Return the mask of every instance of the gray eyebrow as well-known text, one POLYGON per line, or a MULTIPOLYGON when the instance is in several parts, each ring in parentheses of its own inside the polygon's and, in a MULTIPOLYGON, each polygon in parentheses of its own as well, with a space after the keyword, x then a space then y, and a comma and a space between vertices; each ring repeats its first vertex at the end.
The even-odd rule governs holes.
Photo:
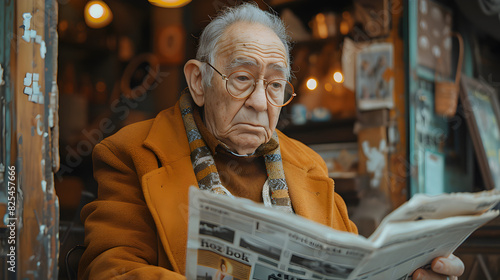
MULTIPOLYGON (((259 65, 258 64, 255 60, 247 58, 235 58, 226 68, 227 72, 237 67, 244 66, 251 66, 255 67, 259 65)), ((269 68, 282 72, 286 77, 287 69, 287 68, 277 63, 272 63, 267 66, 267 68, 269 68)))
POLYGON ((287 68, 282 66, 282 65, 275 63, 268 65, 268 68, 272 68, 272 69, 282 72, 284 74, 288 73, 287 72, 287 68))
POLYGON ((253 60, 246 58, 235 58, 228 66, 227 64, 226 70, 231 70, 237 67, 244 66, 258 66, 257 62, 254 60, 253 60))

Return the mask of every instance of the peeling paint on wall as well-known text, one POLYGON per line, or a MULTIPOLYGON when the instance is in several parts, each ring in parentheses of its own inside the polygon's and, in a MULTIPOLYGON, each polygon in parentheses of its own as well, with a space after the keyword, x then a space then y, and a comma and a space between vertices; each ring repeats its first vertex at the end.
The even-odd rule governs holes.
POLYGON ((55 119, 57 119, 57 107, 58 97, 57 99, 58 92, 57 85, 56 81, 53 81, 51 91, 49 94, 50 98, 49 109, 48 123, 50 128, 53 128, 55 124, 55 119))
POLYGON ((39 136, 41 136, 43 133, 43 124, 42 122, 41 115, 37 115, 35 119, 36 121, 36 131, 39 136))
MULTIPOLYGON (((60 164, 53 161, 58 159, 53 152, 58 150, 57 133, 58 128, 57 113, 58 94, 56 81, 57 73, 57 0, 18 0, 14 1, 0 1, 0 18, 13 24, 0 24, 0 34, 18 34, 21 36, 0 36, 0 43, 0 83, 5 83, 6 87, 0 87, 0 103, 2 109, 2 137, 12 141, 6 141, 7 146, 0 140, 0 151, 6 151, 7 156, 0 154, 0 164, 16 167, 16 202, 16 272, 12 274, 6 270, 6 266, 0 266, 0 279, 58 279, 57 263, 59 251, 59 206, 54 187, 54 167, 60 164), (7 133, 3 134, 6 123, 7 133), (6 75, 2 75, 5 68, 6 75)), ((0 209, 3 200, 0 193, 0 209)))
POLYGON ((3 86, 5 83, 3 76, 4 74, 4 70, 2 64, 0 64, 0 86, 3 86))
POLYGON ((367 171, 373 174, 373 176, 370 181, 371 188, 379 188, 381 179, 383 174, 382 174, 384 169, 386 165, 385 155, 386 149, 386 142, 383 138, 380 142, 378 147, 370 147, 368 141, 365 141, 362 143, 363 151, 368 160, 367 159, 366 165, 367 171))
POLYGON ((31 73, 27 72, 25 76, 24 81, 24 88, 23 93, 29 96, 28 100, 35 103, 40 104, 44 104, 44 99, 43 92, 40 91, 39 79, 40 75, 37 73, 31 73))
POLYGON ((40 55, 42 59, 45 59, 45 57, 47 50, 46 45, 44 40, 42 40, 42 36, 41 35, 37 35, 37 31, 35 30, 31 30, 31 18, 33 17, 31 13, 24 13, 23 16, 23 23, 24 33, 22 37, 25 41, 29 43, 33 40, 36 43, 40 45, 40 55))

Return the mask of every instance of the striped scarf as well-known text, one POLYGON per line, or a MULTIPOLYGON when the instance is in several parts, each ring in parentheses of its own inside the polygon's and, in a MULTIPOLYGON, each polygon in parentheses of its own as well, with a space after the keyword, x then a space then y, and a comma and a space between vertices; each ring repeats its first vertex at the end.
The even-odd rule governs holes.
MULTIPOLYGON (((180 108, 190 147, 192 164, 198 183, 200 189, 210 191, 219 194, 233 196, 222 184, 215 164, 214 158, 202 137, 194 120, 193 113, 193 101, 190 93, 187 91, 180 96, 180 108)), ((267 152, 264 156, 268 179, 264 185, 262 193, 264 205, 275 208, 281 211, 293 213, 293 211, 288 193, 288 189, 283 168, 279 145, 275 145, 277 146, 274 150, 267 152)), ((270 141, 274 141, 279 144, 278 135, 274 132, 270 141)))

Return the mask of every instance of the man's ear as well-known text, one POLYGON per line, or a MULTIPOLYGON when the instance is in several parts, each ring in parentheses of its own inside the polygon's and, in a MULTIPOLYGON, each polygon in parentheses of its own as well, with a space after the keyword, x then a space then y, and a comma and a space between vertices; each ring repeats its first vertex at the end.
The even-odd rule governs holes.
POLYGON ((184 72, 185 76, 190 92, 195 103, 201 108, 204 104, 205 94, 202 83, 202 76, 201 72, 202 62, 194 59, 190 59, 192 60, 187 61, 184 67, 184 72))

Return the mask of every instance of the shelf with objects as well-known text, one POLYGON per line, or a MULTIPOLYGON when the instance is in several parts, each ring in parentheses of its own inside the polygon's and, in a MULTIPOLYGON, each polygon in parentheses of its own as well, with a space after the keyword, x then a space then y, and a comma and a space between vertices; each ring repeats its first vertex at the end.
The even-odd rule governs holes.
POLYGON ((292 80, 297 96, 283 111, 278 127, 286 134, 308 145, 319 153, 326 160, 330 175, 336 181, 336 189, 344 198, 348 206, 353 206, 350 213, 354 220, 359 219, 368 228, 360 228, 360 233, 368 235, 386 213, 406 200, 406 174, 391 177, 395 170, 404 169, 406 155, 405 138, 406 133, 405 114, 403 55, 403 43, 399 32, 403 10, 402 2, 381 0, 377 1, 352 0, 354 1, 325 2, 312 6, 302 1, 271 1, 289 28, 294 43, 292 53, 292 69, 294 76, 292 80), (372 217, 368 217, 355 209, 373 207, 383 209, 372 217))

